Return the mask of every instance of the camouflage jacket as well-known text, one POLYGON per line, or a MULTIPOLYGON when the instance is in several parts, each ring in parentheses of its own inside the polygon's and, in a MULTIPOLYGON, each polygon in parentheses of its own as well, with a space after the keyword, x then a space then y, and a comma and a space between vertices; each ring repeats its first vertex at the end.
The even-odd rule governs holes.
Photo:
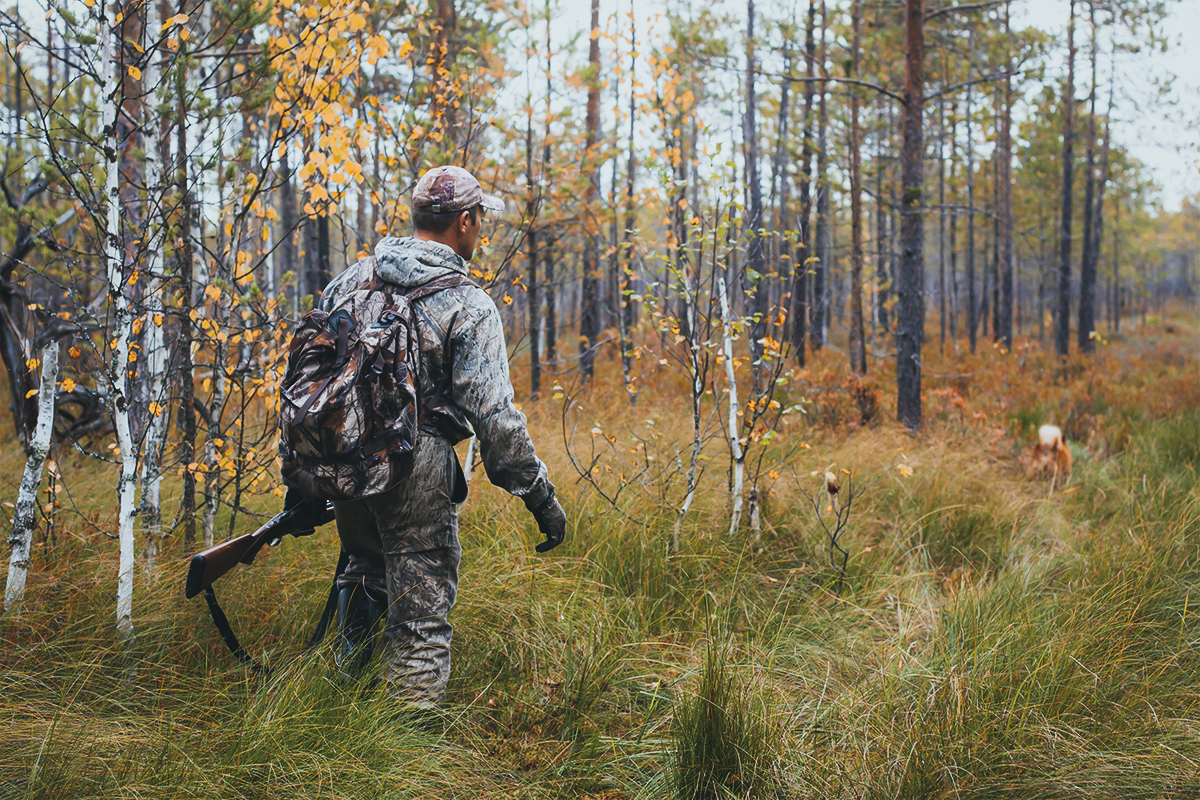
MULTIPOLYGON (((438 430, 455 442, 476 433, 486 474, 493 484, 523 499, 528 507, 540 505, 553 490, 545 464, 537 458, 523 415, 513 404, 514 392, 509 373, 508 358, 499 311, 487 292, 473 285, 464 285, 443 290, 414 303, 422 341, 420 385, 423 397, 430 401, 430 415, 438 430)), ((467 263, 444 244, 409 238, 386 237, 374 249, 377 276, 405 291, 454 272, 467 275, 467 263)), ((324 289, 319 306, 328 312, 342 290, 360 284, 372 262, 367 258, 347 268, 324 289)))

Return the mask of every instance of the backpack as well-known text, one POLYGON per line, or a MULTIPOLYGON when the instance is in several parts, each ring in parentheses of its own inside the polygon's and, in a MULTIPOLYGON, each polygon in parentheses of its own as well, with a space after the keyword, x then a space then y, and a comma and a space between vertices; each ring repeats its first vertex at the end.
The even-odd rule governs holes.
POLYGON ((424 415, 419 380, 421 337, 412 306, 416 301, 447 288, 475 283, 455 273, 405 291, 386 283, 375 274, 373 257, 369 278, 341 296, 330 311, 316 310, 309 312, 291 338, 286 369, 280 387, 279 423, 283 481, 308 496, 328 500, 353 500, 387 491, 403 481, 412 471, 413 449, 424 415))

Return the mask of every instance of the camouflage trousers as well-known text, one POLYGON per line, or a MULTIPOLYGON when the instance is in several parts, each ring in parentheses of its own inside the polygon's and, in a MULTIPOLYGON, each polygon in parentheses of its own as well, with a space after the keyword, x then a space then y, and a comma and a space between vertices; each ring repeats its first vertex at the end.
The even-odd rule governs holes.
POLYGON ((362 585, 375 599, 388 602, 380 656, 382 675, 396 699, 403 704, 428 705, 443 700, 449 676, 452 629, 448 616, 457 595, 458 569, 461 553, 457 532, 457 511, 452 495, 459 466, 451 444, 443 438, 422 433, 415 442, 413 473, 393 490, 364 499, 335 503, 338 532, 350 561, 338 581, 339 587, 362 585))

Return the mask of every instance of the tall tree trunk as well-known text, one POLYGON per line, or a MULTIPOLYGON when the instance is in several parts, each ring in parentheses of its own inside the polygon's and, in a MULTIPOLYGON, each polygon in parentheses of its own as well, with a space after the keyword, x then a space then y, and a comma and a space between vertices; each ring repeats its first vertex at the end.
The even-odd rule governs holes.
POLYGON ((133 636, 132 607, 134 559, 134 526, 137 455, 131 428, 129 384, 132 317, 126 293, 126 265, 121 226, 122 200, 118 160, 121 149, 118 136, 122 89, 122 79, 118 71, 120 59, 118 36, 106 14, 101 20, 102 116, 105 134, 104 149, 105 173, 104 196, 106 204, 105 256, 107 271, 107 291, 113 321, 110 329, 115 333, 115 348, 108 366, 110 400, 120 456, 120 472, 117 486, 119 561, 117 580, 116 620, 118 633, 122 639, 129 640, 133 636))
MULTIPOLYGON (((543 273, 546 292, 545 307, 545 351, 547 362, 552 368, 557 367, 557 334, 558 330, 557 307, 557 287, 553 254, 553 236, 547 231, 547 240, 543 249, 544 266, 543 273)), ((551 152, 550 139, 552 116, 551 103, 552 91, 551 74, 551 13, 550 0, 546 0, 545 11, 545 31, 547 44, 545 73, 546 81, 545 131, 543 139, 543 170, 550 170, 551 152)))
POLYGON ((757 373, 762 351, 761 341, 765 337, 769 294, 762 238, 759 231, 762 226, 762 203, 758 159, 758 137, 756 117, 757 104, 755 78, 756 69, 754 27, 755 15, 754 0, 747 0, 746 69, 746 109, 743 118, 743 136, 745 144, 746 173, 749 201, 744 227, 747 237, 747 268, 743 286, 751 305, 750 348, 757 373))
POLYGON ((332 278, 331 250, 329 220, 330 208, 327 204, 326 208, 320 209, 320 214, 317 220, 317 284, 314 288, 314 305, 316 305, 320 295, 332 278))
POLYGON ((1114 297, 1113 302, 1112 330, 1119 333, 1122 308, 1122 291, 1119 272, 1119 242, 1118 233, 1121 204, 1117 203, 1114 206, 1114 220, 1112 236, 1112 276, 1114 297))
POLYGON ((176 150, 174 168, 178 194, 180 198, 179 237, 175 253, 182 313, 178 315, 180 334, 178 346, 180 366, 180 400, 177 423, 182 430, 179 455, 183 469, 183 491, 180 513, 184 526, 185 544, 192 545, 196 538, 195 510, 196 476, 195 456, 197 433, 195 402, 195 375, 192 349, 194 334, 190 313, 196 306, 196 292, 194 279, 193 224, 196 213, 196 201, 189 182, 189 161, 190 155, 186 98, 187 74, 185 65, 181 64, 178 68, 175 118, 176 150))
POLYGON ((557 365, 557 349, 558 317, 557 312, 558 290, 553 249, 554 240, 551 236, 542 249, 543 253, 543 273, 545 277, 546 298, 545 303, 545 341, 546 363, 554 369, 557 365))
MULTIPOLYGON (((279 172, 280 176, 279 201, 279 235, 280 239, 279 256, 282 271, 292 271, 296 284, 291 290, 293 303, 297 304, 299 296, 304 295, 305 281, 304 271, 298 261, 297 233, 298 223, 297 201, 293 182, 294 174, 289 162, 291 147, 285 149, 280 160, 279 172)), ((298 305, 293 305, 294 310, 298 309, 298 305)))
MULTIPOLYGON (((849 144, 851 211, 851 261, 849 343, 851 371, 860 374, 866 374, 865 331, 863 312, 862 284, 864 267, 862 218, 861 133, 859 125, 859 95, 856 87, 850 87, 850 115, 849 144)), ((852 7, 853 34, 849 77, 858 80, 860 65, 862 14, 861 0, 854 0, 852 7)))
POLYGON ((1089 96, 1089 112, 1085 175, 1084 222, 1081 264, 1077 340, 1080 351, 1089 354, 1094 353, 1096 267, 1097 263, 1098 236, 1094 235, 1097 207, 1095 203, 1096 185, 1096 154, 1097 134, 1096 111, 1097 76, 1097 27, 1095 21, 1095 0, 1090 0, 1089 7, 1091 30, 1091 86, 1089 96))
POLYGON ((944 99, 939 99, 938 106, 939 133, 938 146, 938 191, 939 195, 938 234, 939 257, 938 262, 939 343, 939 352, 944 353, 947 333, 947 302, 945 261, 946 257, 946 169, 945 146, 946 132, 944 99))
POLYGON ((797 223, 800 233, 793 270, 791 302, 789 317, 791 325, 791 342, 797 362, 803 367, 805 361, 805 341, 807 337, 808 297, 808 285, 807 274, 813 249, 810 224, 811 212, 812 140, 812 104, 813 100, 816 52, 815 33, 816 0, 810 0, 806 25, 805 53, 806 75, 802 121, 803 132, 799 194, 799 216, 797 223))
POLYGON ((923 294, 921 279, 924 250, 923 209, 923 135, 922 126, 924 79, 924 0, 905 0, 906 37, 903 123, 901 226, 899 286, 899 315, 896 334, 897 358, 897 416, 913 431, 921 426, 921 351, 922 333, 919 328, 922 316, 923 294))
POLYGON ((885 144, 884 135, 881 131, 878 135, 878 145, 876 161, 875 182, 876 212, 875 216, 876 276, 874 284, 873 325, 873 336, 876 332, 874 326, 878 325, 879 330, 886 334, 890 328, 886 303, 887 292, 890 281, 888 263, 890 244, 888 232, 888 210, 883 188, 885 167, 885 144))
MULTIPOLYGON (((165 196, 164 169, 167 147, 165 119, 158 113, 161 76, 160 60, 155 52, 147 62, 144 76, 149 92, 148 101, 142 104, 142 126, 145 134, 146 218, 149 238, 146 268, 148 286, 145 298, 146 313, 143 325, 145 361, 149 392, 141 478, 142 494, 140 515, 147 569, 153 571, 160 546, 162 458, 169 416, 166 412, 168 397, 166 370, 165 322, 163 297, 167 284, 162 253, 167 220, 161 216, 165 196)), ((145 5, 146 29, 151 32, 160 30, 159 4, 152 0, 145 5)))
MULTIPOLYGON (((976 290, 975 259, 975 233, 976 225, 975 214, 973 116, 972 99, 972 89, 969 84, 966 91, 965 110, 967 161, 966 159, 968 205, 966 259, 967 295, 967 324, 970 350, 972 354, 976 353, 979 312, 976 290)), ((971 43, 972 49, 974 39, 972 34, 971 43)))
POLYGON ((1075 0, 1070 0, 1068 35, 1068 70, 1066 82, 1063 89, 1063 112, 1064 118, 1062 164, 1062 188, 1059 273, 1055 335, 1056 351, 1061 357, 1069 354, 1071 248, 1072 244, 1072 221, 1074 118, 1074 70, 1076 49, 1074 41, 1075 25, 1075 0))
POLYGON ((999 325, 996 333, 1003 347, 1011 351, 1013 343, 1014 287, 1013 240, 1013 200, 1011 166, 1012 154, 1011 121, 1013 94, 1011 83, 1011 62, 1009 46, 1011 39, 1010 10, 1011 2, 1005 2, 1004 76, 1000 86, 1003 102, 999 124, 997 147, 999 162, 998 179, 1000 194, 999 223, 1000 286, 999 325))
MULTIPOLYGON (((526 161, 526 188, 527 192, 526 217, 529 228, 526 242, 527 264, 527 312, 530 355, 530 400, 537 400, 540 394, 541 368, 539 348, 540 300, 538 280, 538 233, 536 223, 539 201, 534 172, 533 123, 533 102, 531 88, 527 95, 526 161)), ((527 76, 530 71, 527 62, 527 76)))
POLYGON ((580 374, 589 380, 594 375, 594 358, 600 332, 601 299, 599 295, 599 234, 593 214, 599 191, 599 169, 595 161, 599 130, 599 97, 600 87, 599 64, 599 0, 591 0, 591 35, 589 47, 589 61, 588 92, 586 110, 586 145, 584 157, 590 177, 584 198, 584 209, 586 232, 581 288, 580 331, 580 374))
MULTIPOLYGON (((813 263, 810 339, 814 353, 824 345, 829 306, 828 289, 831 262, 829 221, 830 217, 827 140, 826 134, 828 126, 827 95, 828 81, 822 81, 819 85, 817 151, 816 197, 817 209, 814 236, 817 260, 813 263)), ((827 61, 827 39, 828 18, 825 0, 821 4, 820 46, 818 57, 821 67, 820 72, 824 78, 828 78, 827 61)))
MULTIPOLYGON (((951 189, 954 207, 949 215, 948 223, 949 239, 949 266, 950 296, 949 335, 957 351, 958 326, 961 309, 957 268, 957 231, 958 211, 957 200, 954 196, 952 185, 951 189)), ((950 130, 950 181, 953 185, 956 168, 957 132, 957 102, 952 107, 950 130)))
MULTIPOLYGON (((778 248, 774 263, 785 269, 788 277, 794 274, 795 266, 791 261, 792 256, 790 239, 791 223, 790 191, 791 183, 788 170, 787 145, 790 134, 791 88, 791 75, 794 68, 794 58, 791 46, 791 33, 790 28, 784 36, 784 76, 781 88, 778 125, 775 151, 772 162, 771 198, 774 209, 774 240, 778 248)), ((783 288, 780 293, 786 298, 788 290, 783 288)), ((781 341, 787 334, 780 334, 781 341)))
POLYGON ((634 302, 631 298, 634 277, 633 252, 633 240, 636 217, 634 194, 636 163, 635 138, 636 104, 636 21, 631 14, 631 47, 629 115, 629 142, 626 175, 624 229, 622 240, 622 273, 619 286, 618 305, 620 318, 619 323, 621 335, 622 367, 631 404, 636 405, 638 397, 637 387, 632 378, 632 346, 631 335, 634 324, 634 302))
POLYGON ((729 533, 735 534, 740 523, 743 503, 742 492, 743 487, 745 454, 739 438, 738 413, 740 406, 735 373, 732 341, 733 322, 725 277, 721 275, 718 279, 719 299, 721 308, 723 329, 722 344, 723 359, 726 370, 728 401, 728 431, 731 451, 732 475, 731 497, 732 503, 729 533))
POLYGON ((457 30, 457 11, 455 5, 456 0, 433 0, 435 17, 434 40, 435 51, 429 61, 431 85, 432 115, 435 122, 443 118, 446 134, 452 144, 457 144, 462 140, 458 124, 457 107, 459 102, 455 85, 461 79, 453 73, 456 54, 453 40, 457 30))
MULTIPOLYGON (((993 169, 992 228, 991 293, 990 309, 991 313, 991 334, 994 342, 999 340, 1000 250, 1001 226, 1001 192, 999 176, 1000 172, 1000 161, 998 150, 994 151, 992 162, 993 169)), ((993 106, 994 122, 1000 117, 1000 100, 999 89, 996 87, 993 106)))

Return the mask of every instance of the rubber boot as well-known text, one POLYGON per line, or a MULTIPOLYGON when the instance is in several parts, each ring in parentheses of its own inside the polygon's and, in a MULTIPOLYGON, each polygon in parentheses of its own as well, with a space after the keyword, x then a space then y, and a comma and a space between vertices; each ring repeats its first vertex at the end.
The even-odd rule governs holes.
POLYGON ((373 656, 376 626, 385 611, 385 606, 375 601, 362 585, 345 586, 339 590, 337 609, 339 642, 335 661, 345 680, 357 680, 373 656))

